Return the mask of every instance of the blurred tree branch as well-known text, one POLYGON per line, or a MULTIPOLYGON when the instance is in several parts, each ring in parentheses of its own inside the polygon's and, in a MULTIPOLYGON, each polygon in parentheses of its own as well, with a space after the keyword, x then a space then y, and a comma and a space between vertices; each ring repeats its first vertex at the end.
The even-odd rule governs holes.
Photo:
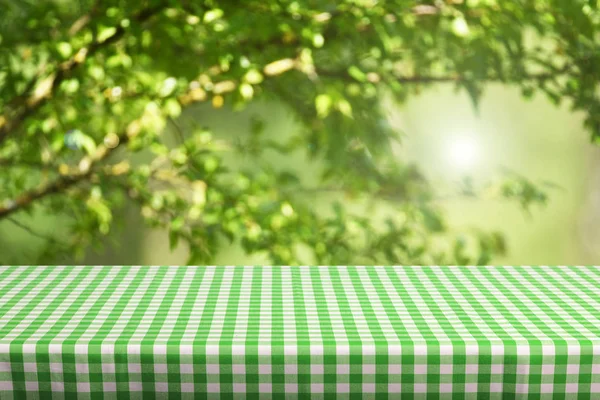
POLYGON ((7 217, 12 214, 31 205, 35 201, 54 194, 60 193, 73 186, 88 179, 92 174, 95 167, 110 156, 118 147, 128 142, 129 138, 125 132, 119 136, 119 144, 113 148, 108 148, 103 145, 99 147, 94 157, 87 157, 81 160, 87 160, 87 167, 79 173, 63 176, 49 183, 41 185, 12 199, 5 200, 3 205, 0 208, 0 220, 7 217))

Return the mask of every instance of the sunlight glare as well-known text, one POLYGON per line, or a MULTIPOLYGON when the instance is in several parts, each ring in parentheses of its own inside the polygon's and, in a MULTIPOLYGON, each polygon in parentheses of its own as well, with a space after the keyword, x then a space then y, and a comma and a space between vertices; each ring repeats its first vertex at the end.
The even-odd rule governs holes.
POLYGON ((467 169, 473 167, 477 162, 479 158, 479 149, 475 140, 471 137, 464 137, 455 139, 450 143, 448 157, 449 155, 449 160, 454 167, 461 169, 467 169))

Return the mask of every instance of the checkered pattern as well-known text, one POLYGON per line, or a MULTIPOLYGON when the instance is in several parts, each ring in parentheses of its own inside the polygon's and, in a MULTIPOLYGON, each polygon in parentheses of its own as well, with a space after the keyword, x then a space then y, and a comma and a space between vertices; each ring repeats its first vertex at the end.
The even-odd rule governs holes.
POLYGON ((426 398, 600 398, 600 267, 12 267, 0 267, 0 399, 53 398, 105 398, 192 398, 200 394, 201 398, 347 398, 358 392, 360 398, 426 398))

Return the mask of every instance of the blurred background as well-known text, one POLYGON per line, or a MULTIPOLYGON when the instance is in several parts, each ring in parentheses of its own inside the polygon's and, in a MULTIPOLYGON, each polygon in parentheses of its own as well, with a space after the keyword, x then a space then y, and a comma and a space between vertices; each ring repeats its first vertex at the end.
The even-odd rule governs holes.
MULTIPOLYGON (((582 115, 572 112, 566 107, 556 107, 541 95, 525 101, 518 90, 498 85, 488 85, 478 110, 474 109, 467 95, 455 92, 450 85, 440 84, 410 99, 402 107, 394 106, 389 109, 391 121, 404 135, 403 144, 397 148, 398 157, 414 161, 438 187, 447 187, 450 194, 466 175, 477 181, 484 181, 504 171, 518 171, 529 179, 552 182, 558 188, 551 190, 548 206, 534 207, 529 214, 512 202, 453 196, 442 197, 438 200, 445 210, 450 225, 457 228, 471 226, 500 230, 506 235, 508 250, 507 256, 494 260, 494 264, 538 265, 543 264, 592 264, 600 258, 600 248, 595 245, 600 238, 600 148, 592 144, 582 125, 582 115)), ((138 210, 130 208, 117 218, 122 228, 112 230, 104 247, 100 250, 88 249, 84 264, 153 264, 172 265, 185 263, 189 250, 182 246, 170 251, 166 232, 145 227, 138 210)), ((242 134, 249 131, 252 118, 258 115, 268 121, 266 134, 275 136, 281 131, 293 131, 296 125, 291 116, 279 103, 263 103, 252 105, 241 112, 201 105, 187 110, 179 119, 181 124, 186 121, 200 121, 219 135, 242 134)), ((9 223, 0 225, 0 244, 4 263, 24 264, 34 261, 44 241, 9 223)), ((216 264, 255 264, 268 262, 261 255, 247 256, 237 245, 225 246, 216 259, 216 264)), ((61 222, 51 215, 31 215, 29 223, 39 231, 60 236, 61 222)), ((302 158, 277 160, 278 154, 272 153, 273 162, 287 163, 298 168, 308 178, 313 172, 302 158)), ((77 263, 66 254, 60 263, 77 263)), ((253 164, 251 160, 230 160, 239 163, 253 164)), ((315 208, 321 203, 315 200, 315 208)))

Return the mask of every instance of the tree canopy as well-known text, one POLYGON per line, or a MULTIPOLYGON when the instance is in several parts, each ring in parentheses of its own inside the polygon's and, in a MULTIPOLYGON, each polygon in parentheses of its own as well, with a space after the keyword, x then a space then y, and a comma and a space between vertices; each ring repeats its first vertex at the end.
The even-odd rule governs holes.
MULTIPOLYGON (((438 0, 409 2, 397 0, 250 0, 246 1, 0 0, 0 222, 20 224, 19 215, 38 211, 67 217, 69 234, 49 239, 44 264, 59 252, 79 253, 115 228, 114 212, 128 203, 134 204, 149 225, 168 228, 172 246, 184 241, 190 245, 190 263, 209 263, 224 241, 237 241, 249 252, 266 252, 274 264, 486 264, 505 249, 502 234, 481 228, 459 233, 447 225, 434 188, 415 166, 399 158, 394 150, 403 137, 389 125, 385 102, 403 103, 429 86, 447 84, 468 92, 475 108, 489 81, 519 87, 525 99, 538 93, 583 113, 592 142, 600 138, 600 103, 598 99, 600 11, 595 0, 438 0), (198 102, 237 112, 253 102, 281 102, 304 128, 275 138, 262 135, 269 118, 254 121, 250 135, 219 137, 201 124, 183 126, 177 121, 198 102), (287 155, 303 153, 322 166, 316 187, 310 187, 294 170, 268 162, 263 154, 268 150, 287 155), (332 201, 328 211, 314 209, 314 191, 331 190, 344 195, 346 201, 332 201), (384 212, 374 216, 353 212, 350 203, 371 203, 384 212), (227 160, 244 155, 256 160, 253 168, 238 168, 227 160)), ((520 176, 510 176, 494 185, 499 196, 517 199, 524 208, 546 201, 546 190, 520 176)))

